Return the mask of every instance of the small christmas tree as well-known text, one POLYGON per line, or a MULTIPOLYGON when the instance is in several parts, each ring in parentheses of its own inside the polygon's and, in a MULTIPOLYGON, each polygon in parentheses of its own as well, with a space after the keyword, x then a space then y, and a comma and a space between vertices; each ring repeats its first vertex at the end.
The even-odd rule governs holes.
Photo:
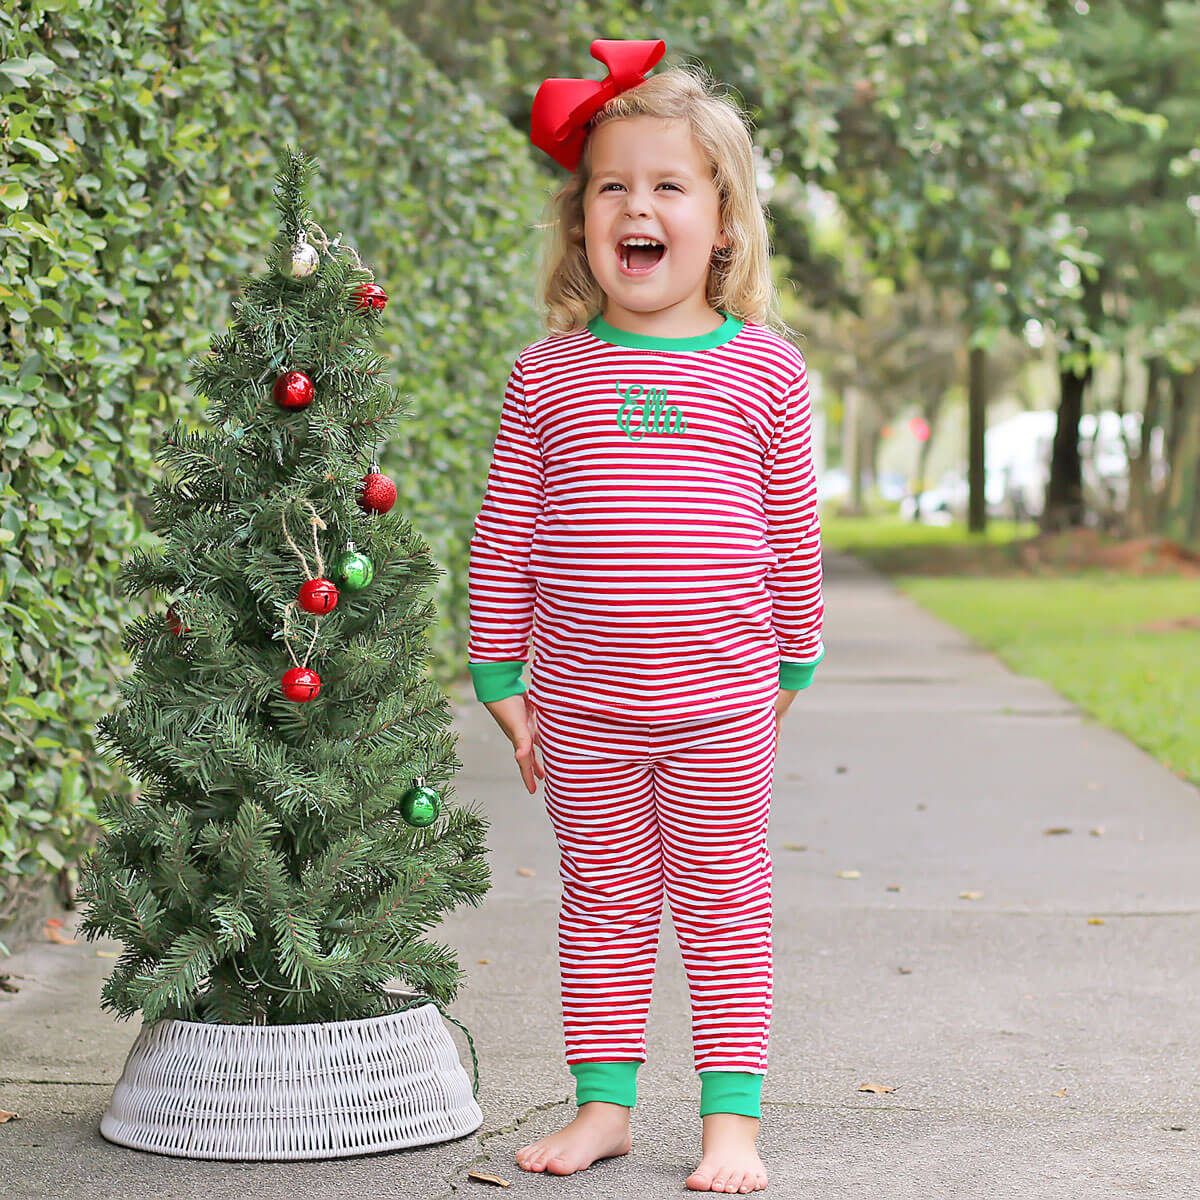
POLYGON ((283 226, 264 275, 247 279, 227 334, 212 338, 210 355, 193 364, 189 383, 209 400, 210 434, 172 424, 155 456, 169 474, 155 486, 152 528, 166 540, 161 553, 135 552, 121 567, 120 582, 130 596, 153 589, 172 600, 168 609, 130 621, 124 639, 136 669, 119 687, 126 704, 96 724, 104 754, 145 784, 139 794, 110 793, 99 805, 103 834, 81 867, 79 895, 90 907, 79 928, 89 940, 103 932, 126 946, 102 990, 102 1006, 120 1015, 245 1025, 352 1020, 396 1011, 382 985, 394 976, 439 1005, 451 1002, 463 977, 453 950, 425 939, 426 931, 462 900, 477 906, 490 885, 482 814, 448 804, 456 760, 448 701, 424 670, 430 654, 425 632, 437 612, 424 593, 439 573, 426 544, 395 505, 396 491, 372 457, 405 408, 371 343, 387 298, 353 250, 323 235, 304 198, 316 161, 288 146, 282 154, 275 195, 283 226))

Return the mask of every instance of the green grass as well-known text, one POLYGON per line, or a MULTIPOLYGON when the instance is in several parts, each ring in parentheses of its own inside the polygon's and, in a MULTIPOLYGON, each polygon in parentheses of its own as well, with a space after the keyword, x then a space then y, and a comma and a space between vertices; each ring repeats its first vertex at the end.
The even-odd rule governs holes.
POLYGON ((1200 631, 1146 632, 1142 626, 1162 619, 1200 616, 1200 580, 1164 577, 1125 578, 1091 570, 1069 578, 956 579, 900 576, 894 582, 923 606, 996 654, 1017 672, 1042 679, 1103 724, 1127 736, 1178 775, 1200 785, 1200 631))
POLYGON ((1177 618, 1200 618, 1200 579, 1178 575, 1136 575, 1096 569, 1028 571, 1023 565, 1016 547, 1037 531, 1032 527, 991 521, 985 535, 970 535, 961 527, 915 526, 896 517, 846 518, 822 514, 823 541, 832 549, 852 552, 892 576, 895 584, 935 615, 958 628, 1018 672, 1044 680, 1100 722, 1128 737, 1181 777, 1200 785, 1200 629, 1150 630, 1144 626, 1177 618))
POLYGON ((937 526, 911 523, 894 514, 856 518, 839 516, 824 510, 821 514, 822 541, 827 547, 860 555, 879 569, 888 572, 919 571, 941 573, 992 573, 1018 567, 1017 546, 1023 540, 1033 537, 1037 531, 1036 525, 990 520, 983 534, 968 534, 963 525, 937 526))
POLYGON ((826 508, 821 513, 822 538, 831 548, 844 550, 977 545, 1003 545, 1019 538, 1033 536, 1037 531, 1036 525, 994 520, 989 520, 984 534, 968 534, 962 525, 938 526, 913 523, 893 514, 858 518, 838 516, 826 508))

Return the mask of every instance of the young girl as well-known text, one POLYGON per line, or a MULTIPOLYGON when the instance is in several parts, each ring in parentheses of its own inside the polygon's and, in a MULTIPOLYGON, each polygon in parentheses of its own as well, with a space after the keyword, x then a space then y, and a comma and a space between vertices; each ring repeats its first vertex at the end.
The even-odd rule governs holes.
POLYGON ((685 1183, 690 1189, 745 1193, 767 1187, 767 1175, 756 1149, 772 999, 772 868, 766 834, 779 721, 823 656, 820 548, 805 361, 776 320, 766 223, 757 193, 751 138, 738 109, 689 68, 643 77, 666 50, 663 41, 594 41, 590 51, 610 68, 607 80, 546 80, 534 101, 532 141, 572 173, 554 199, 553 245, 541 280, 550 334, 519 353, 506 387, 486 492, 471 540, 469 667, 475 690, 510 739, 528 791, 541 779, 560 854, 562 897, 558 931, 566 1061, 576 1080, 577 1115, 565 1128, 518 1151, 520 1167, 564 1176, 631 1149, 630 1123, 666 890, 689 983, 695 1067, 701 1078, 702 1161, 685 1183), (534 653, 528 694, 521 679, 531 635, 534 653))

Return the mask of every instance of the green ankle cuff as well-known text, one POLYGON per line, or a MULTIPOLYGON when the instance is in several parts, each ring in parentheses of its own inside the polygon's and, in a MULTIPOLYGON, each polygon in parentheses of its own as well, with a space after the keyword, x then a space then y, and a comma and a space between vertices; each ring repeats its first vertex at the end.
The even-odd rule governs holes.
POLYGON ((621 1061, 583 1061, 569 1064, 569 1069, 576 1079, 576 1101, 578 1105, 591 1101, 602 1101, 619 1104, 632 1108, 636 1106, 636 1074, 640 1064, 639 1060, 621 1061))
POLYGON ((760 1099, 763 1075, 743 1072, 713 1070, 700 1072, 701 1086, 700 1113, 702 1117, 711 1113, 733 1113, 757 1118, 761 1117, 760 1099))

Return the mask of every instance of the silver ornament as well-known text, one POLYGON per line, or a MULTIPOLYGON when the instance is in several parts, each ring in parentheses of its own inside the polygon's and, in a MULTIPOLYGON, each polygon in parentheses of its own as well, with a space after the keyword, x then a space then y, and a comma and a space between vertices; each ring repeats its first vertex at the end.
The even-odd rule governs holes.
POLYGON ((287 273, 294 278, 305 278, 311 275, 317 269, 319 258, 316 248, 307 242, 298 242, 291 247, 290 262, 287 273))

